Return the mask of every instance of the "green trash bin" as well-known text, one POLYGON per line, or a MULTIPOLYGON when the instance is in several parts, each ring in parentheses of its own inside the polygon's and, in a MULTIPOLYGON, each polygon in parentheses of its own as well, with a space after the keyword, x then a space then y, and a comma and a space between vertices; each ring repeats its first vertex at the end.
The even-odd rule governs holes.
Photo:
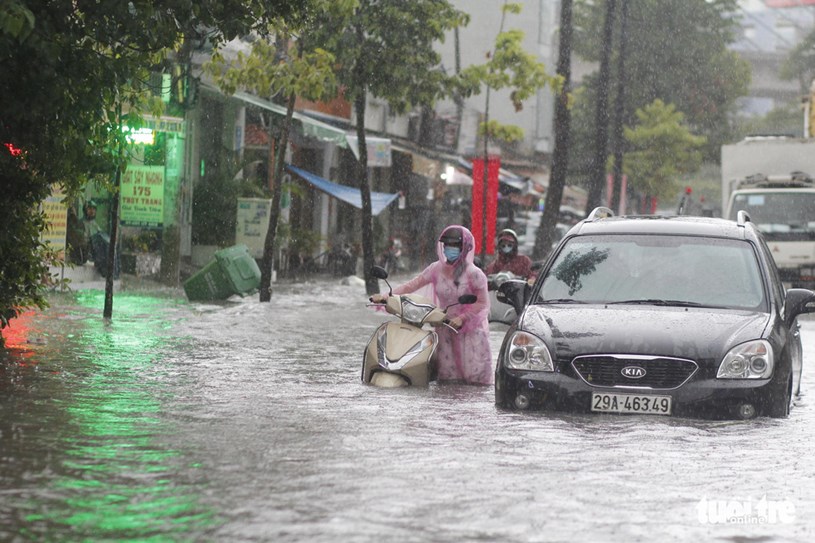
POLYGON ((243 245, 237 245, 216 252, 214 256, 221 265, 221 268, 228 278, 233 290, 233 294, 245 295, 258 289, 260 285, 260 270, 255 260, 251 255, 247 246, 243 245))
POLYGON ((215 252, 213 260, 186 281, 183 286, 189 301, 204 301, 225 299, 235 294, 245 295, 259 288, 260 282, 260 270, 245 245, 238 245, 215 252))

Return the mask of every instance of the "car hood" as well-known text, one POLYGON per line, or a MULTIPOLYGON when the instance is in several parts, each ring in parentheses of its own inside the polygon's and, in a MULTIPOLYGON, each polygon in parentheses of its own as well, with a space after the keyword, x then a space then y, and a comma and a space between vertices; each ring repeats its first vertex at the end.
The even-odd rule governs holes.
POLYGON ((729 349, 740 343, 762 337, 770 316, 761 312, 696 308, 643 306, 606 306, 598 305, 581 307, 557 305, 533 305, 526 309, 520 328, 536 335, 544 340, 558 360, 570 360, 576 356, 588 354, 635 354, 668 356, 698 360, 709 359, 720 360, 729 349))

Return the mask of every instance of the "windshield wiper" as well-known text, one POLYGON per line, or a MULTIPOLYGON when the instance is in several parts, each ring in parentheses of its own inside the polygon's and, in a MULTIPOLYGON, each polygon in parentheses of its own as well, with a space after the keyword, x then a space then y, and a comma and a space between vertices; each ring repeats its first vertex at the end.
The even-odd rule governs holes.
POLYGON ((577 304, 584 304, 589 303, 584 301, 568 298, 561 298, 557 299, 550 299, 542 300, 537 303, 546 304, 568 304, 572 303, 577 304))
POLYGON ((635 299, 631 300, 627 300, 611 302, 608 302, 608 305, 618 305, 616 304, 624 305, 628 304, 633 305, 647 305, 668 306, 691 307, 706 307, 705 304, 695 302, 679 300, 653 299, 635 299))

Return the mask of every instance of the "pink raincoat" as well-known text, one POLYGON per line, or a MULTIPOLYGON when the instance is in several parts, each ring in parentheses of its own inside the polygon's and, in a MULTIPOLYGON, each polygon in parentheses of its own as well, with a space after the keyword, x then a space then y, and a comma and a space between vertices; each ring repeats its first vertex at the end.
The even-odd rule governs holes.
POLYGON ((462 317, 463 325, 457 334, 445 326, 438 326, 439 343, 436 353, 439 381, 462 380, 470 384, 489 385, 494 381, 488 326, 489 300, 486 275, 474 264, 474 237, 469 230, 461 226, 451 225, 446 228, 442 234, 453 227, 462 230, 462 253, 454 263, 448 263, 443 253, 443 243, 437 242, 438 261, 429 265, 416 277, 393 290, 394 294, 404 294, 414 292, 426 286, 430 287, 432 300, 442 308, 458 302, 458 297, 464 294, 475 294, 478 298, 476 303, 469 305, 457 305, 449 309, 448 318, 462 317))

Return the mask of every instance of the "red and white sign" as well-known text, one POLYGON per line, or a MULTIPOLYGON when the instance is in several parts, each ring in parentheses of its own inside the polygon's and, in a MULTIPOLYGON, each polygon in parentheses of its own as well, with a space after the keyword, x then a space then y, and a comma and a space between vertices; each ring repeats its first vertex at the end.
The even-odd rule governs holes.
POLYGON ((474 158, 472 165, 473 171, 472 205, 471 212, 471 230, 475 239, 475 254, 481 254, 485 222, 486 224, 486 249, 485 254, 494 254, 497 214, 498 187, 500 163, 500 158, 496 156, 487 158, 486 207, 484 197, 484 158, 474 158))

